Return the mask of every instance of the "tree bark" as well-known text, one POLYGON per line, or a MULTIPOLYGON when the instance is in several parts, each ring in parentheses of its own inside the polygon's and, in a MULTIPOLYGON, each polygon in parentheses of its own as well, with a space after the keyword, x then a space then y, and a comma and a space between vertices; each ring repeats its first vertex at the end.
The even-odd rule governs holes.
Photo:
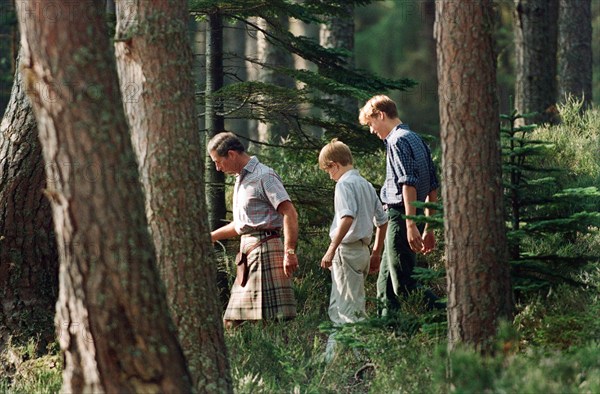
MULTIPOLYGON (((258 18, 258 25, 264 32, 258 32, 257 39, 257 51, 259 62, 264 65, 259 71, 258 78, 261 82, 277 86, 291 88, 295 87, 295 82, 289 77, 275 70, 277 67, 288 68, 293 68, 293 59, 291 53, 279 45, 273 43, 273 39, 269 37, 271 35, 275 37, 281 33, 276 30, 289 31, 289 20, 287 15, 275 15, 272 20, 267 20, 263 18, 258 18)), ((259 123, 257 128, 260 142, 281 143, 289 134, 290 125, 286 118, 285 112, 296 112, 292 107, 290 110, 290 105, 283 103, 278 103, 280 109, 269 114, 269 119, 259 123)), ((267 110, 270 105, 268 97, 265 96, 262 104, 267 110)))
POLYGON ((541 115, 526 119, 526 123, 554 122, 556 111, 555 107, 557 91, 556 73, 557 69, 558 0, 515 0, 514 31, 515 37, 516 69, 515 107, 521 113, 537 112, 541 115))
MULTIPOLYGON (((342 5, 345 15, 341 16, 326 16, 324 24, 321 24, 320 31, 320 45, 326 48, 334 48, 346 50, 348 55, 346 63, 354 68, 354 3, 347 3, 342 5)), ((330 98, 334 104, 338 105, 347 115, 346 120, 351 122, 355 120, 358 107, 358 103, 357 99, 350 97, 335 96, 330 98)))
POLYGON ((46 167, 46 176, 55 182, 45 190, 51 203, 60 261, 60 285, 56 322, 61 350, 64 356, 63 392, 191 392, 190 378, 169 312, 157 268, 154 248, 148 230, 136 161, 126 123, 113 54, 110 49, 106 24, 103 13, 103 2, 58 2, 51 18, 41 3, 17 3, 23 50, 23 78, 36 115, 46 167))
POLYGON ((572 95, 576 98, 583 101, 583 108, 588 108, 592 102, 592 29, 591 0, 560 0, 559 8, 558 39, 558 85, 559 101, 564 101, 568 95, 572 95))
MULTIPOLYGON (((222 16, 218 11, 208 15, 208 24, 206 32, 206 74, 205 109, 206 143, 218 133, 224 130, 224 118, 218 114, 223 110, 222 105, 213 98, 212 94, 223 87, 224 82, 223 69, 223 23, 222 16)), ((227 214, 225 199, 225 174, 217 170, 207 152, 205 152, 205 160, 207 172, 206 179, 206 196, 209 209, 209 225, 211 231, 221 227, 226 224, 225 219, 227 214)))
POLYGON ((132 1, 119 0, 117 12, 117 35, 115 43, 115 53, 124 97, 133 86, 139 94, 124 102, 146 198, 146 212, 157 255, 157 261, 167 292, 167 296, 196 390, 200 392, 231 392, 232 388, 221 320, 221 311, 216 284, 216 262, 212 259, 204 196, 204 172, 200 138, 195 110, 192 54, 187 31, 187 2, 183 0, 151 3, 142 0, 132 1))
MULTIPOLYGON (((233 23, 228 23, 224 28, 224 43, 223 70, 225 71, 224 80, 224 85, 234 84, 243 81, 248 81, 246 62, 246 37, 247 39, 246 24, 242 21, 237 20, 233 23)), ((239 111, 232 111, 228 109, 232 107, 232 105, 225 109, 227 113, 225 120, 225 127, 243 138, 250 138, 248 119, 239 116, 239 111)), ((238 105, 236 101, 233 106, 234 108, 238 105)))
POLYGON ((453 349, 458 343, 464 342, 484 351, 491 350, 500 319, 511 317, 512 301, 504 221, 498 105, 496 93, 496 69, 492 35, 493 28, 492 5, 490 0, 465 4, 450 0, 437 2, 436 22, 441 128, 444 185, 443 190, 448 296, 448 318, 449 348, 453 349))
POLYGON ((53 323, 56 301, 58 297, 58 255, 53 228, 50 204, 42 192, 46 187, 44 165, 37 127, 32 107, 23 87, 21 73, 16 71, 10 100, 0 126, 0 290, 1 294, 0 313, 0 348, 4 348, 9 339, 14 343, 25 344, 29 338, 39 337, 39 350, 45 351, 46 345, 54 340, 55 334, 53 323))

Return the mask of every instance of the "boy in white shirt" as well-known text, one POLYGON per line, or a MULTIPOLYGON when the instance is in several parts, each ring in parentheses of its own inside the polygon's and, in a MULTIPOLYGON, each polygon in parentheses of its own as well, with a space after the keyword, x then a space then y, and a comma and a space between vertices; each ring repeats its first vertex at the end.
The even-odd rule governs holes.
MULTIPOLYGON (((335 325, 358 322, 366 317, 364 281, 368 273, 378 272, 380 265, 388 219, 373 186, 354 169, 351 152, 348 146, 335 138, 322 149, 319 155, 319 167, 328 173, 331 179, 337 182, 334 200, 335 216, 330 229, 331 242, 321 261, 321 267, 331 269, 332 281, 332 288, 328 313, 331 320, 335 325), (372 253, 368 252, 373 233, 373 227, 376 227, 375 239, 372 253)), ((332 335, 329 340, 325 357, 330 360, 333 355, 334 340, 332 335)))

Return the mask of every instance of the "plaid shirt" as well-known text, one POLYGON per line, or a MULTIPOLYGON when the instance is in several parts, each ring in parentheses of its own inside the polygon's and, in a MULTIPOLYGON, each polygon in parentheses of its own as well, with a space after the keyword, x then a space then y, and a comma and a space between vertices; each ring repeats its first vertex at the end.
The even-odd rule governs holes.
POLYGON ((405 184, 416 187, 418 201, 424 201, 429 193, 439 187, 437 176, 429 148, 418 135, 410 130, 407 124, 399 124, 390 133, 384 141, 386 148, 386 179, 380 193, 382 202, 386 204, 398 204, 403 203, 402 186, 405 184))
POLYGON ((283 216, 276 211, 279 204, 290 199, 279 176, 275 171, 259 162, 254 155, 236 178, 233 200, 233 215, 236 232, 240 234, 246 234, 259 230, 280 229, 283 225, 283 216))

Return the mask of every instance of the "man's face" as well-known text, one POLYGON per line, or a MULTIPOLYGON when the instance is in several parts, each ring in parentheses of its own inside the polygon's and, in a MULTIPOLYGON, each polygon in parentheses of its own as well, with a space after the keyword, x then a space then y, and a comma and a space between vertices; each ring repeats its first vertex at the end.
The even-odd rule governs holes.
POLYGON ((378 112, 368 118, 368 122, 366 124, 369 128, 370 133, 375 134, 382 140, 386 138, 389 133, 384 123, 384 117, 382 113, 378 112))
POLYGON ((220 156, 214 151, 209 152, 210 157, 215 164, 216 169, 227 174, 236 174, 236 170, 234 157, 234 151, 228 151, 226 156, 220 156))

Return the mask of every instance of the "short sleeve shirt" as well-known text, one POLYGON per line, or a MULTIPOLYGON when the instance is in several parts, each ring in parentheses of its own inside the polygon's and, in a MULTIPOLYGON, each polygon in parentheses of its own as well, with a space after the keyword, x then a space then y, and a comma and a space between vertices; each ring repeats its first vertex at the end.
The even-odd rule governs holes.
POLYGON ((330 229, 330 236, 332 240, 342 217, 350 216, 354 219, 352 225, 342 241, 342 243, 350 243, 363 240, 367 243, 370 243, 373 231, 373 226, 380 226, 387 222, 387 216, 384 211, 381 203, 373 186, 359 174, 358 170, 352 169, 343 174, 338 181, 335 188, 334 207, 335 205, 335 216, 330 229))
POLYGON ((233 214, 235 230, 239 235, 261 230, 281 229, 283 225, 283 216, 276 211, 279 204, 290 199, 278 174, 269 167, 259 162, 253 155, 250 160, 242 170, 240 174, 236 176, 236 182, 234 187, 233 206, 233 214))
POLYGON ((399 124, 384 140, 386 148, 386 179, 380 193, 383 203, 390 204, 399 204, 403 202, 402 187, 404 184, 416 187, 418 201, 424 201, 430 192, 438 188, 439 184, 429 148, 422 139, 405 124, 399 124))

